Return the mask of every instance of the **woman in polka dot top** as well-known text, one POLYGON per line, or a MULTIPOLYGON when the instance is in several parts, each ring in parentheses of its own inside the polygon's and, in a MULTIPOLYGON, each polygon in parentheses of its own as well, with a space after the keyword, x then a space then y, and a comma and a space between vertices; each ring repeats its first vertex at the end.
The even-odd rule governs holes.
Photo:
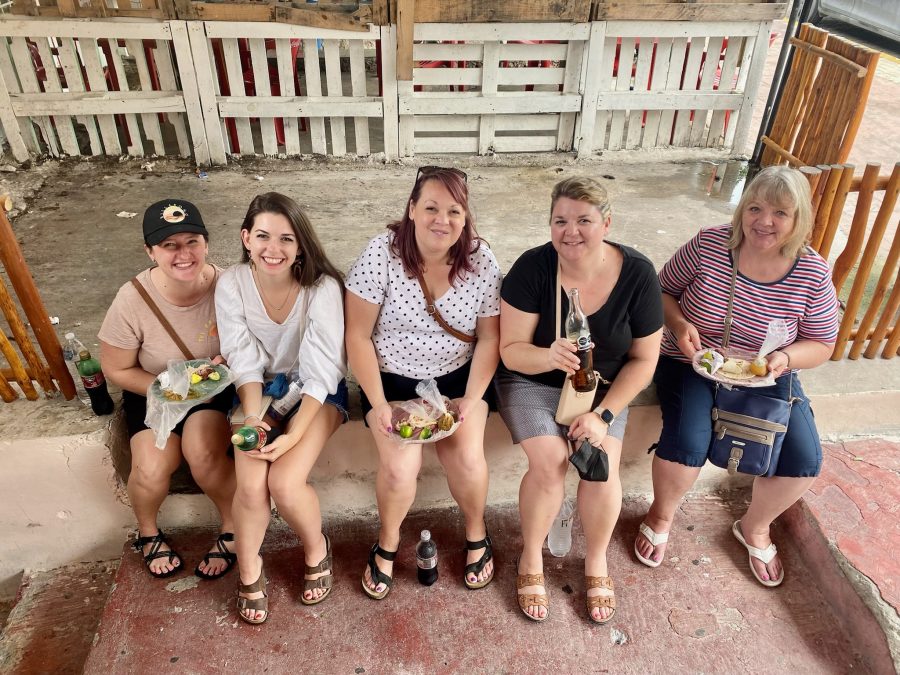
POLYGON ((362 406, 381 458, 375 486, 381 525, 378 541, 372 548, 362 582, 363 591, 377 600, 386 597, 392 584, 393 562, 399 543, 401 525, 415 497, 416 483, 422 460, 423 444, 397 444, 392 428, 392 409, 388 402, 416 398, 415 387, 420 380, 435 379, 442 394, 458 403, 461 424, 453 435, 435 443, 436 453, 447 475, 450 490, 464 514, 468 554, 463 583, 470 588, 485 587, 494 575, 491 541, 484 520, 489 475, 483 445, 488 406, 484 399, 499 359, 499 310, 501 273, 493 254, 479 237, 469 208, 466 175, 457 169, 428 167, 420 169, 402 218, 388 226, 388 231, 373 238, 353 265, 346 280, 346 344, 349 364, 361 388, 362 406), (434 306, 452 328, 476 339, 470 343, 446 332, 431 314, 417 276, 419 272, 434 299, 434 306))

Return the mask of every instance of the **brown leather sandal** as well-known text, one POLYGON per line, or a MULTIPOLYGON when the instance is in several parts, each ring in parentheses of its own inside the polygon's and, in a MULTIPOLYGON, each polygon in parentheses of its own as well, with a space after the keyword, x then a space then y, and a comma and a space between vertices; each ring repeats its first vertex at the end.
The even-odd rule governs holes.
POLYGON ((320 563, 315 566, 305 566, 305 575, 317 574, 329 569, 329 573, 312 580, 308 579, 304 579, 303 586, 303 591, 300 596, 301 603, 305 605, 314 605, 319 603, 325 599, 331 592, 333 581, 332 558, 332 551, 329 537, 323 533, 326 544, 326 556, 320 563), (325 589, 325 593, 318 597, 307 599, 304 594, 307 591, 313 591, 320 588, 325 589))
POLYGON ((254 599, 238 596, 237 601, 237 607, 240 618, 247 623, 256 625, 264 623, 268 617, 268 596, 266 592, 266 586, 267 580, 263 569, 261 567, 260 576, 256 581, 247 585, 239 583, 239 593, 251 593, 262 592, 264 597, 254 599), (261 619, 250 619, 242 612, 247 609, 257 611, 261 611, 265 613, 261 619))
POLYGON ((539 585, 546 587, 544 575, 542 573, 538 574, 517 574, 516 584, 517 590, 517 599, 520 609, 527 618, 533 621, 542 622, 550 617, 549 596, 547 593, 534 593, 528 594, 518 593, 518 590, 526 586, 539 585), (532 606, 544 606, 547 610, 545 617, 537 617, 528 613, 527 609, 532 606))
MULTIPOLYGON (((615 614, 616 608, 616 600, 615 595, 600 595, 596 596, 586 596, 586 602, 588 617, 592 622, 600 625, 608 623, 612 619, 615 614), (605 607, 611 609, 611 613, 606 618, 598 620, 593 618, 592 609, 605 607)), ((587 589, 596 588, 603 588, 614 592, 614 586, 611 577, 593 576, 585 576, 587 589)))

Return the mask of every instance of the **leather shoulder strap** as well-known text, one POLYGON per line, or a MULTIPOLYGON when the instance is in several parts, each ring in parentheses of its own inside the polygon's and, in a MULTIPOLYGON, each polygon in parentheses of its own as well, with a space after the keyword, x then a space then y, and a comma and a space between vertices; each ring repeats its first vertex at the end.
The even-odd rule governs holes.
POLYGON ((733 319, 733 307, 736 284, 738 261, 738 253, 736 249, 732 254, 733 265, 731 274, 729 295, 724 329, 723 344, 722 346, 724 350, 728 347, 733 319))
POLYGON ((428 289, 426 284, 420 271, 417 271, 416 277, 426 299, 426 310, 429 315, 433 317, 443 330, 460 341, 467 343, 476 343, 477 337, 463 333, 449 325, 437 309, 433 297, 428 289))
POLYGON ((192 360, 195 358, 182 340, 174 330, 170 323, 159 308, 140 281, 135 276, 131 282, 153 313, 181 351, 187 360, 192 360))

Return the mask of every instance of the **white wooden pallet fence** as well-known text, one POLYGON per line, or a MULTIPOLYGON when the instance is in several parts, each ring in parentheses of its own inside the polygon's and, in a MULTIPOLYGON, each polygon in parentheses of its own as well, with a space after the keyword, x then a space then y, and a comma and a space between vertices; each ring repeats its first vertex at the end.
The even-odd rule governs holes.
POLYGON ((499 152, 570 151, 573 147, 575 118, 581 107, 579 84, 583 59, 590 28, 588 23, 521 24, 415 24, 413 81, 399 82, 400 152, 403 156, 425 153, 459 152, 484 155, 499 152))
MULTIPOLYGON (((364 42, 390 40, 389 30, 372 25, 368 32, 331 30, 283 24, 261 23, 205 22, 207 65, 196 70, 202 99, 216 106, 219 123, 218 133, 208 126, 207 131, 217 164, 225 161, 225 154, 297 155, 303 151, 338 156, 348 154, 348 141, 352 138, 352 152, 361 156, 372 154, 370 122, 384 120, 384 153, 396 158, 396 117, 391 125, 386 114, 383 97, 378 95, 377 83, 366 77, 364 42), (296 58, 292 58, 291 40, 299 42, 296 58), (228 82, 228 94, 223 94, 220 82, 228 82), (249 70, 241 55, 242 47, 250 63, 249 70), (253 95, 248 92, 248 81, 253 81, 253 95), (221 50, 222 58, 216 59, 216 50, 221 50), (296 91, 295 81, 299 81, 301 92, 296 91), (348 68, 342 70, 342 60, 346 60, 348 68), (321 71, 324 63, 324 83, 321 71), (351 129, 348 140, 348 122, 351 129)), ((395 79, 392 59, 383 59, 383 79, 395 79)), ((201 49, 198 36, 194 49, 201 49)))
POLYGON ((748 132, 754 99, 762 75, 771 22, 674 22, 610 21, 594 24, 583 85, 584 107, 578 138, 579 158, 596 151, 660 147, 743 147, 748 132))
POLYGON ((198 164, 225 164, 229 155, 368 154, 382 151, 388 159, 418 154, 573 151, 583 158, 599 151, 674 146, 743 147, 764 62, 771 22, 598 21, 587 23, 415 24, 412 81, 396 80, 396 26, 371 26, 366 33, 261 22, 25 19, 0 17, 0 117, 13 154, 20 162, 36 154, 135 156, 174 154, 194 157, 198 164), (381 82, 366 70, 366 47, 381 47, 381 82), (127 76, 123 54, 137 73, 127 76))
POLYGON ((160 123, 171 124, 179 156, 194 156, 200 164, 210 162, 200 109, 185 21, 156 22, 133 21, 101 22, 82 20, 34 20, 4 19, 0 24, 0 116, 14 156, 21 161, 42 151, 54 156, 84 154, 118 156, 124 153, 137 156, 165 153, 160 123), (123 41, 135 61, 140 87, 130 91, 118 42, 123 41), (154 88, 147 56, 152 62, 158 89, 154 88), (119 88, 111 89, 110 71, 115 73, 119 88), (111 63, 100 45, 108 40, 111 63))

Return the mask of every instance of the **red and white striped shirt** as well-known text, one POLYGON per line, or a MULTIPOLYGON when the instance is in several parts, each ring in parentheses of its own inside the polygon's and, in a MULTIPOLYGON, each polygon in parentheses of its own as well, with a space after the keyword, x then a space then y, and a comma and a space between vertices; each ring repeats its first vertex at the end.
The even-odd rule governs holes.
MULTIPOLYGON (((804 338, 830 344, 836 340, 838 329, 838 304, 827 261, 808 248, 782 279, 768 284, 754 281, 738 273, 735 286, 733 317, 729 346, 757 352, 765 339, 769 322, 774 319, 784 319, 789 329, 789 335, 782 347, 804 338)), ((703 348, 721 348, 732 273, 732 255, 727 247, 732 225, 705 228, 683 245, 663 267, 659 274, 662 291, 678 299, 684 317, 698 329, 703 348)), ((681 352, 671 331, 664 329, 661 353, 683 361, 689 361, 681 352)))

